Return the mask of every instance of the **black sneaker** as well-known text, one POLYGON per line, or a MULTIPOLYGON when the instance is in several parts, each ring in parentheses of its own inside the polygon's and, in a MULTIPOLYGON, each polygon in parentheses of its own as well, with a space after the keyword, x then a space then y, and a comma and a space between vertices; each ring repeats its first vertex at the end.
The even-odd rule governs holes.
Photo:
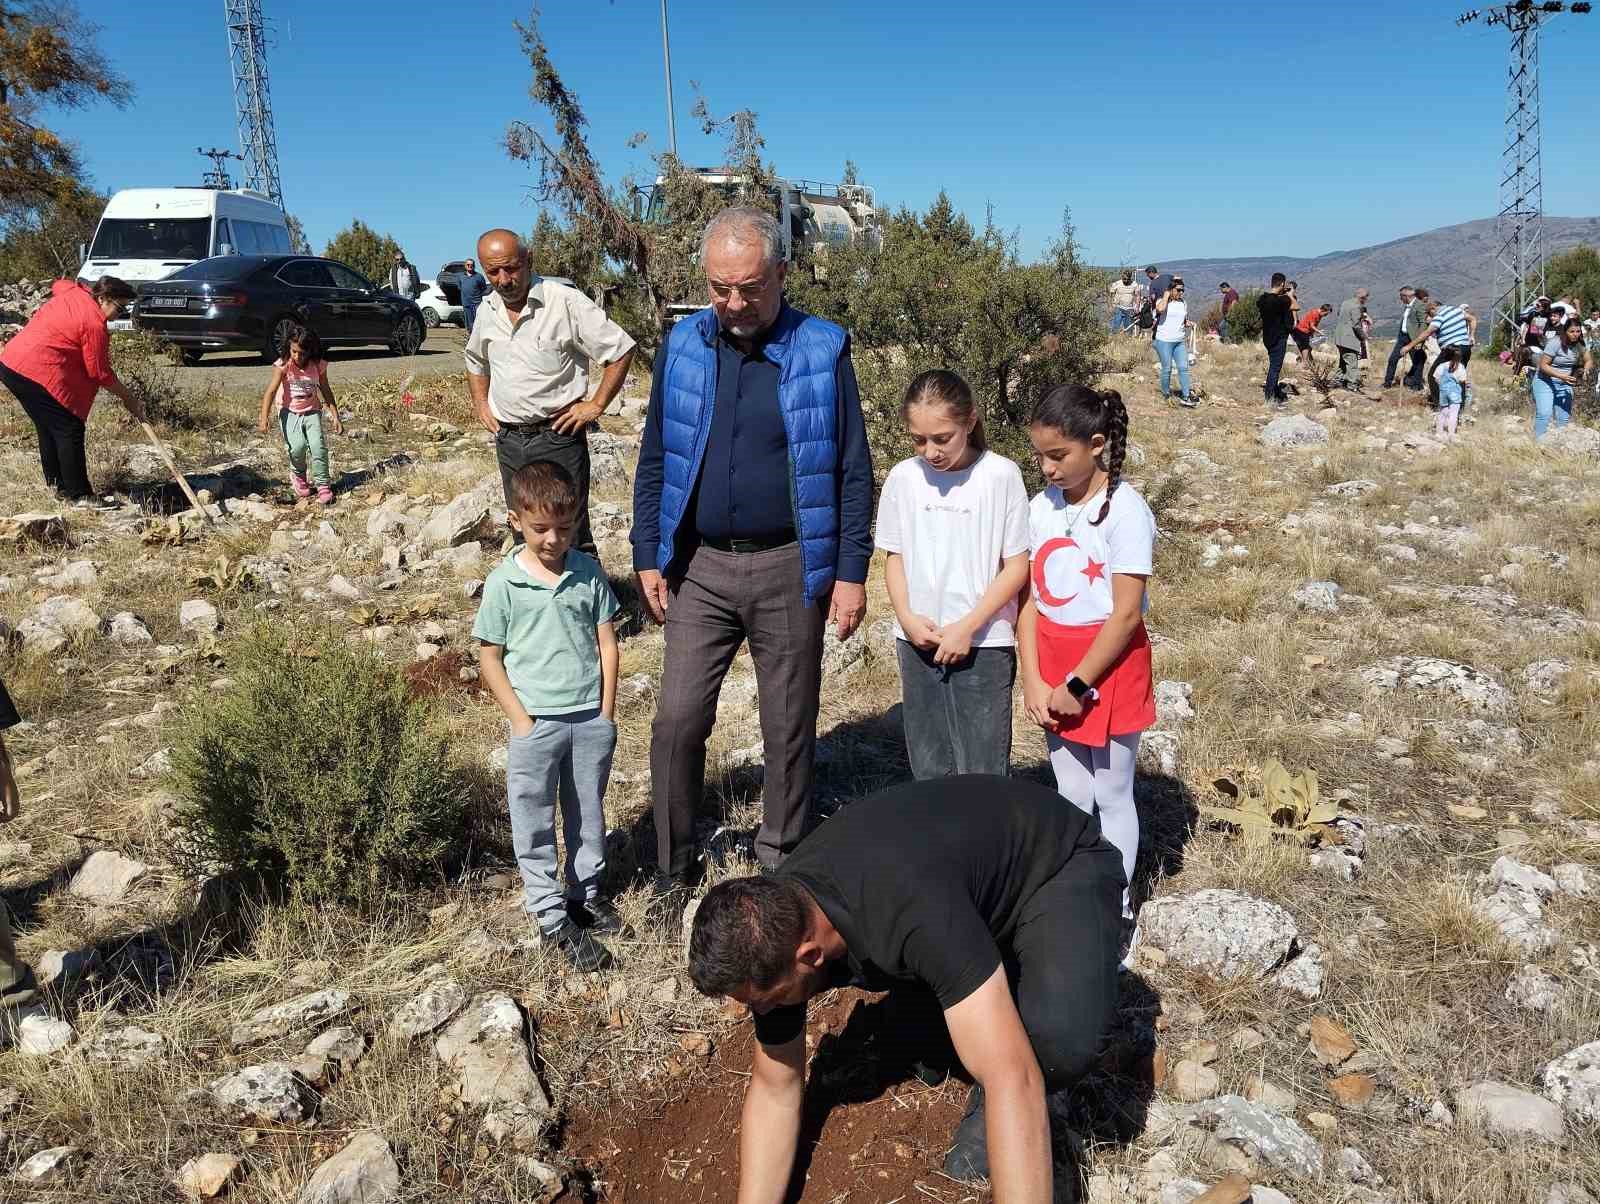
POLYGON ((602 897, 584 902, 568 901, 567 914, 571 922, 595 936, 620 936, 626 932, 627 926, 610 901, 602 897))
POLYGON ((944 1173, 956 1181, 969 1182, 988 1178, 990 1169, 986 1133, 986 1114, 982 1087, 974 1084, 969 1093, 967 1108, 953 1136, 951 1145, 944 1162, 944 1173))
POLYGON ((609 969, 615 966, 615 959, 608 949, 569 919, 563 921, 557 928, 548 932, 541 931, 541 941, 561 954, 574 970, 587 974, 609 969))

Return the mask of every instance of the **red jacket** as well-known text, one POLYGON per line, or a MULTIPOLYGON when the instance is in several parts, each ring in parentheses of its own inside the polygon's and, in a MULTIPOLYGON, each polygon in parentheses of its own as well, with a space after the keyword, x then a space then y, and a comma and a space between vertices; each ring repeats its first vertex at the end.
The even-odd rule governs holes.
POLYGON ((72 281, 63 279, 53 282, 52 297, 0 352, 0 363, 46 389, 63 407, 86 421, 99 390, 118 381, 110 363, 108 323, 90 290, 72 281))

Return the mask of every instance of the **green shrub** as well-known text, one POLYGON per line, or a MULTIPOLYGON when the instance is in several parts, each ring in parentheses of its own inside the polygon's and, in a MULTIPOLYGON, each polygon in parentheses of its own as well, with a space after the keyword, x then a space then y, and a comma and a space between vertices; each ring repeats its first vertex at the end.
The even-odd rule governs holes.
POLYGON ((196 697, 184 713, 173 762, 184 793, 180 814, 186 837, 180 854, 195 873, 222 868, 253 871, 309 901, 371 904, 384 895, 438 879, 462 839, 467 790, 462 772, 450 764, 446 737, 430 705, 411 696, 402 675, 368 650, 353 648, 331 630, 295 631, 277 623, 256 627, 228 656, 233 685, 224 695, 196 697))
POLYGON ((198 392, 188 387, 173 360, 174 349, 149 332, 116 333, 112 339, 112 360, 120 379, 131 395, 144 403, 147 420, 155 426, 178 430, 195 430, 218 424, 221 399, 215 384, 208 384, 198 392))
MULTIPOLYGON (((1252 343, 1261 341, 1262 326, 1258 303, 1261 294, 1261 290, 1247 290, 1241 294, 1239 299, 1229 310, 1227 318, 1227 342, 1232 343, 1252 343)), ((1220 302, 1217 314, 1220 320, 1220 302)))

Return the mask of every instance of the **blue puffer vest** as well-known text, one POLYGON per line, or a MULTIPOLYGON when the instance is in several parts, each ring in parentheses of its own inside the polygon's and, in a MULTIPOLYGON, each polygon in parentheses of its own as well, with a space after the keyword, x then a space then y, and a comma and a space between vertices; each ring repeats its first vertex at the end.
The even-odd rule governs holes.
MULTIPOLYGON (((804 599, 808 606, 827 593, 833 583, 839 545, 839 444, 836 369, 848 337, 835 323, 802 313, 785 303, 763 350, 779 368, 779 403, 787 439, 790 465, 790 493, 802 558, 804 599)), ((718 322, 714 310, 707 308, 676 322, 668 338, 663 383, 663 476, 657 561, 663 575, 673 565, 676 536, 700 473, 716 398, 718 322)))

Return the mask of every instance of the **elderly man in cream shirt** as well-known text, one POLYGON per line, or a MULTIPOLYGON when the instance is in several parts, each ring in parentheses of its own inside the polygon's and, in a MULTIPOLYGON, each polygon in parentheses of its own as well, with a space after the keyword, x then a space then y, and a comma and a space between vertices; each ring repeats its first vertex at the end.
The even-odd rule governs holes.
POLYGON ((481 236, 477 244, 479 264, 492 289, 479 311, 465 349, 467 379, 478 418, 496 437, 497 458, 509 505, 509 485, 512 474, 527 464, 544 461, 559 464, 574 479, 581 502, 572 545, 593 554, 595 547, 589 520, 589 461, 587 430, 622 389, 634 351, 634 340, 578 289, 533 275, 525 242, 509 229, 492 229, 481 236), (590 366, 603 366, 598 386, 590 398, 588 371, 590 366))

